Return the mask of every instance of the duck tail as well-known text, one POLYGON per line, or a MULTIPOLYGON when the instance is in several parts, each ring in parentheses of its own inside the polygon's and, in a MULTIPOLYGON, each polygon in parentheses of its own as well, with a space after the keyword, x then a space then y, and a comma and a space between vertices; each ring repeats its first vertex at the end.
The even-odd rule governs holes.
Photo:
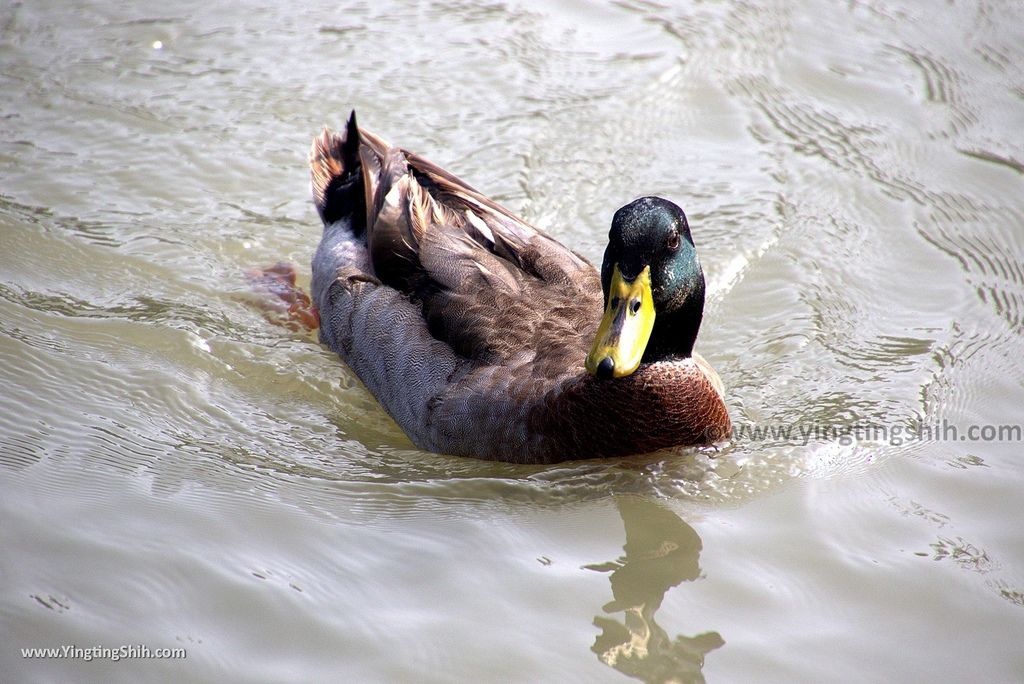
POLYGON ((361 137, 354 109, 348 120, 344 136, 324 128, 322 134, 314 138, 309 155, 312 194, 314 203, 323 222, 327 225, 346 219, 350 220, 352 231, 359 237, 366 231, 366 202, 360 152, 361 137))

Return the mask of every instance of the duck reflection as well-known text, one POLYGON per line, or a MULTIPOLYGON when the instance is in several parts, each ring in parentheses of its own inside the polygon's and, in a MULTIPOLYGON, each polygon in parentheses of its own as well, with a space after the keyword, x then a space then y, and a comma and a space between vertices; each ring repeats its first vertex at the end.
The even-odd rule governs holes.
POLYGON ((696 580, 700 574, 699 559, 701 541, 695 530, 670 510, 651 500, 630 497, 617 499, 616 503, 625 526, 626 538, 623 557, 607 563, 585 566, 586 569, 610 573, 613 600, 603 607, 605 614, 623 613, 621 621, 600 615, 595 617, 594 624, 602 630, 591 649, 602 662, 627 675, 648 682, 703 682, 702 670, 705 654, 723 645, 725 640, 716 632, 708 632, 691 637, 679 635, 673 639, 653 619, 667 590, 683 582, 696 580))

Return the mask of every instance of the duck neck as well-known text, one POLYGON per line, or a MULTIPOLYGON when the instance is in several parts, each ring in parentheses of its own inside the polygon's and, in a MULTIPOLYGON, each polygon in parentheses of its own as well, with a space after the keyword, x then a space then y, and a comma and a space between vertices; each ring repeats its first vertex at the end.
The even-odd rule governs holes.
POLYGON ((701 281, 694 291, 690 293, 681 306, 670 311, 658 313, 642 362, 646 363, 673 358, 688 358, 692 356, 695 342, 701 325, 705 298, 705 284, 701 281))

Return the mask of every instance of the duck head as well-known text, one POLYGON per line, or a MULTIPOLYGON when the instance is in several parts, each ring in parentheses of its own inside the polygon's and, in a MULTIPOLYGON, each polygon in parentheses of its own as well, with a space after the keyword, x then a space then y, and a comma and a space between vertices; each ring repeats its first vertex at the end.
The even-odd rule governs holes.
POLYGON ((691 356, 702 318, 705 295, 705 281, 684 211, 673 203, 660 197, 642 197, 619 209, 613 218, 601 271, 605 310, 594 344, 585 362, 586 371, 601 378, 630 376, 642 363, 691 356))

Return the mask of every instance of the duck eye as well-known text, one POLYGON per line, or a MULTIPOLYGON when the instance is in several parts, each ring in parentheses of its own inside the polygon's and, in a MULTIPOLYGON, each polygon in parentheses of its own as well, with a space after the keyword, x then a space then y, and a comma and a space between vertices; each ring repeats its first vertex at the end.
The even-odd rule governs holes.
POLYGON ((669 236, 667 240, 667 246, 669 250, 674 251, 678 249, 680 242, 678 232, 672 231, 669 236))

